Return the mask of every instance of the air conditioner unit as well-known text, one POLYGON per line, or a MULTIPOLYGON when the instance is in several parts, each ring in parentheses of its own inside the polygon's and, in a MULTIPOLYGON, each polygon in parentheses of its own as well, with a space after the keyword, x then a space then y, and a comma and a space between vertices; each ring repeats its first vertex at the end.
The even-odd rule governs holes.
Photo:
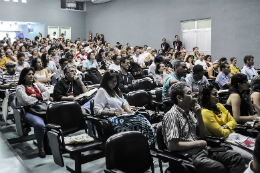
POLYGON ((113 0, 91 0, 92 3, 99 4, 109 2, 113 0))

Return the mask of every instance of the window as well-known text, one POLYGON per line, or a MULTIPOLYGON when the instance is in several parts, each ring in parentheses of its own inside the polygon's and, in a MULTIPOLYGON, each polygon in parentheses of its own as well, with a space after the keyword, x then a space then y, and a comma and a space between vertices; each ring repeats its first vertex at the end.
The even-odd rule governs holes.
POLYGON ((84 11, 84 6, 85 2, 76 2, 73 0, 61 0, 61 8, 64 9, 73 10, 77 10, 84 11))
POLYGON ((192 49, 194 47, 199 47, 199 51, 200 53, 204 53, 205 55, 209 54, 210 56, 211 52, 211 19, 205 19, 201 20, 183 21, 181 23, 181 29, 183 44, 186 49, 187 53, 189 54, 193 52, 192 49))

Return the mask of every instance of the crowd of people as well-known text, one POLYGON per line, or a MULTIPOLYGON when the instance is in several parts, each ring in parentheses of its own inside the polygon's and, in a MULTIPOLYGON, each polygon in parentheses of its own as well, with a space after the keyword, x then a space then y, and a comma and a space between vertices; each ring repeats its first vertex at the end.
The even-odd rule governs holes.
MULTIPOLYGON (((244 172, 248 164, 248 170, 255 171, 260 167, 259 156, 235 146, 230 150, 211 155, 206 150, 207 143, 202 139, 207 135, 227 138, 233 132, 237 125, 253 121, 260 116, 260 78, 254 66, 254 57, 250 55, 244 55, 244 66, 241 70, 236 66, 237 58, 231 56, 229 65, 227 57, 218 58, 214 57, 214 63, 211 56, 199 51, 199 47, 194 47, 191 54, 187 53, 177 34, 171 47, 163 37, 160 50, 147 46, 131 46, 129 42, 123 45, 118 42, 113 46, 106 42, 103 34, 97 34, 93 40, 83 40, 79 38, 73 42, 62 35, 58 38, 55 32, 45 38, 40 34, 32 40, 24 38, 22 30, 13 43, 7 34, 0 42, 0 89, 16 89, 16 95, 19 105, 26 106, 35 104, 39 100, 48 101, 73 101, 78 95, 88 92, 88 88, 84 82, 84 75, 90 70, 94 70, 99 73, 104 72, 99 88, 94 98, 94 112, 97 117, 103 114, 110 115, 109 120, 116 132, 137 130, 142 132, 147 139, 150 146, 154 145, 156 138, 156 132, 154 128, 146 118, 140 114, 129 117, 118 117, 122 113, 135 114, 123 94, 139 89, 137 80, 149 76, 157 86, 162 88, 162 99, 169 99, 174 103, 169 111, 162 117, 162 128, 164 141, 169 150, 173 152, 184 152, 190 155, 198 172, 244 172), (225 91, 228 95, 225 105, 219 103, 219 90, 225 91), (54 85, 54 90, 50 95, 45 88, 46 85, 54 85)), ((45 131, 44 119, 26 111, 26 118, 35 131, 40 157, 45 158, 43 139, 45 131)), ((255 153, 259 154, 259 146, 255 146, 255 153)), ((172 171, 175 167, 170 164, 168 170, 172 171)), ((86 102, 81 108, 88 110, 86 102)), ((255 144, 260 145, 258 140, 255 144)))

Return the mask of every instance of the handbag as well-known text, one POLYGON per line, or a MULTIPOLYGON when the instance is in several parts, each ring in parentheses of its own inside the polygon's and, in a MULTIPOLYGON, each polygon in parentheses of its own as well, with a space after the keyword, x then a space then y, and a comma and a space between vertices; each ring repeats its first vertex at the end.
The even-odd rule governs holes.
POLYGON ((45 118, 47 109, 48 107, 47 103, 40 101, 37 102, 33 105, 27 107, 27 112, 32 114, 35 115, 39 116, 40 117, 45 118))

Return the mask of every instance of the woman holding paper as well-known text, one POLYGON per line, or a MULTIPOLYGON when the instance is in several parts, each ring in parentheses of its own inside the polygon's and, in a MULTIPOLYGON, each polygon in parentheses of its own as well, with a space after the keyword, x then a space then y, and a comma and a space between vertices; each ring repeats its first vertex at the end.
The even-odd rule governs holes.
MULTIPOLYGON (((247 163, 249 163, 252 159, 252 153, 237 146, 233 145, 232 139, 234 134, 234 130, 237 126, 237 122, 235 120, 224 106, 217 101, 219 101, 219 97, 218 92, 214 87, 215 86, 209 86, 203 89, 201 103, 202 111, 201 111, 205 127, 205 129, 206 135, 213 136, 222 137, 227 138, 227 141, 231 141, 232 146, 233 150, 234 150, 241 154, 247 163), (230 137, 229 135, 232 133, 233 133, 230 137)), ((239 135, 240 136, 244 137, 245 136, 239 135)))
POLYGON ((128 103, 124 98, 121 91, 119 89, 119 76, 117 72, 113 70, 108 70, 104 75, 99 89, 94 99, 94 112, 96 116, 105 115, 110 115, 109 121, 111 121, 113 127, 115 132, 118 133, 124 131, 140 131, 148 140, 149 145, 154 144, 156 139, 156 135, 155 131, 148 120, 141 114, 137 115, 130 109, 130 105, 128 103))

